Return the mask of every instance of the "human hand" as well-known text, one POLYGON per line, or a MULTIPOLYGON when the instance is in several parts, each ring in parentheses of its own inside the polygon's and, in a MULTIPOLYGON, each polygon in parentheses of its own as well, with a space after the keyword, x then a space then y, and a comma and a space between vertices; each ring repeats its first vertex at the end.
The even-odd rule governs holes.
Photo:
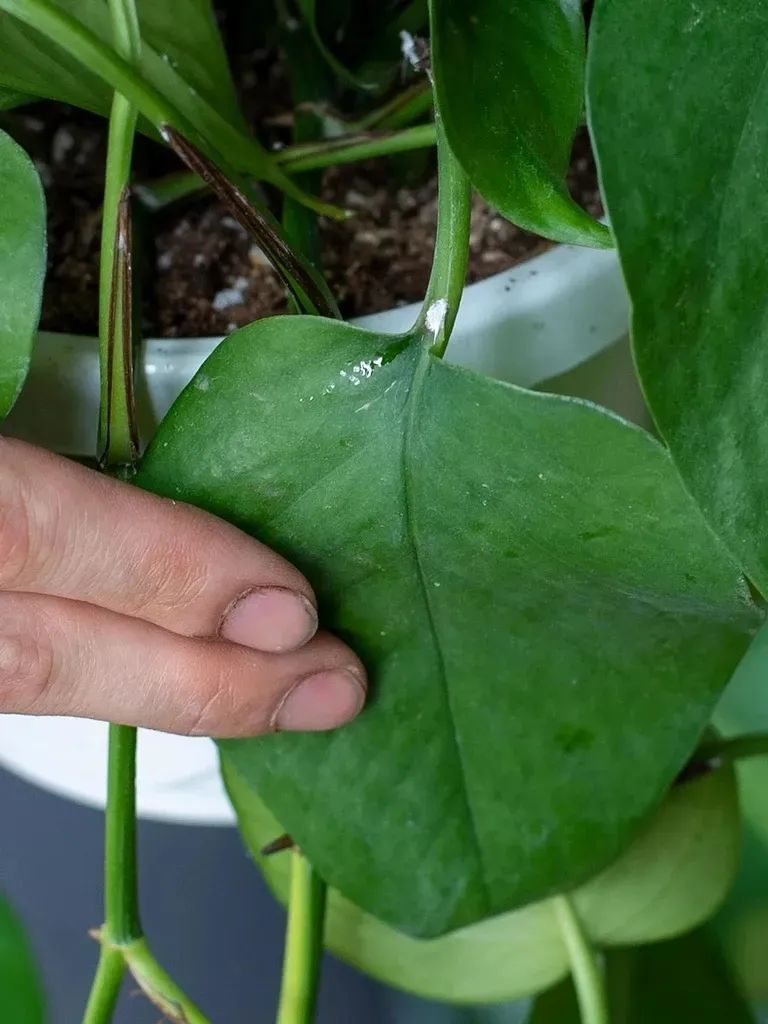
POLYGON ((0 712, 89 717, 185 734, 224 737, 249 736, 272 730, 320 730, 338 727, 356 715, 365 701, 365 669, 350 649, 334 636, 317 632, 316 600, 306 579, 281 557, 228 524, 190 506, 162 499, 15 440, 0 439, 0 712))

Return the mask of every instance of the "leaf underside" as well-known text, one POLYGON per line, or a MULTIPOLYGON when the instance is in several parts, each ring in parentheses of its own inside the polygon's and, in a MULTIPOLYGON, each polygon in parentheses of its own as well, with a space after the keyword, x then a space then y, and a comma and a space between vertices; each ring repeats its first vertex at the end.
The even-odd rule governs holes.
POLYGON ((151 490, 208 508, 278 549, 303 569, 317 590, 325 625, 348 639, 369 667, 370 706, 355 723, 332 734, 288 735, 223 743, 223 755, 256 789, 329 883, 364 909, 414 935, 436 935, 574 886, 616 856, 687 757, 759 620, 735 568, 706 528, 662 449, 645 433, 584 403, 523 391, 442 363, 420 346, 317 317, 263 320, 234 334, 213 354, 163 423, 140 471, 139 482, 151 490))
MULTIPOLYGON (((580 916, 594 943, 611 946, 660 941, 697 925, 716 909, 731 885, 739 858, 741 833, 735 776, 728 766, 675 788, 616 863, 571 894, 580 916)), ((427 998, 460 1003, 498 1002, 520 998, 545 989, 567 973, 569 958, 550 902, 536 903, 434 939, 414 939, 370 916, 333 889, 329 890, 325 923, 325 943, 337 956, 386 983, 427 998)), ((284 831, 247 781, 241 777, 229 759, 222 759, 222 772, 245 844, 279 900, 286 904, 290 889, 290 855, 261 856, 261 849, 284 831)))

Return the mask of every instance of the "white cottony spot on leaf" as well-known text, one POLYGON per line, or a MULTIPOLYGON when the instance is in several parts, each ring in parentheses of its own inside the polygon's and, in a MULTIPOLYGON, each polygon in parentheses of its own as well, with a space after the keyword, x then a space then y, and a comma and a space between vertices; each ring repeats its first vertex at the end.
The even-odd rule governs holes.
POLYGON ((431 304, 426 312, 425 323, 429 332, 436 338, 443 328, 448 311, 448 301, 444 298, 440 298, 431 304))

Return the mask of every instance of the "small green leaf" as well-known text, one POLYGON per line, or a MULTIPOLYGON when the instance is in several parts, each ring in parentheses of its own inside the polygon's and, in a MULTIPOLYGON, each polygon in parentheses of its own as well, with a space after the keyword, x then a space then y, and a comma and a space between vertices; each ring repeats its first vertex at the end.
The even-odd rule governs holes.
POLYGON ((4 133, 0 131, 0 418, 6 416, 15 402, 26 376, 39 319, 46 262, 45 223, 45 202, 41 184, 33 164, 21 148, 4 133))
POLYGON ((286 735, 224 744, 225 755, 256 788, 328 882, 365 909, 413 934, 434 935, 569 888, 613 859, 664 791, 692 748, 759 619, 736 571, 686 495, 664 450, 644 432, 581 402, 523 391, 445 364, 416 345, 326 319, 285 317, 261 321, 236 333, 217 349, 163 423, 138 476, 143 487, 211 509, 277 548, 304 569, 318 592, 326 626, 350 639, 372 676, 370 707, 353 725, 332 734, 286 735))
POLYGON ((632 305, 632 331, 636 362, 648 403, 684 480, 712 525, 759 589, 768 596, 768 474, 765 470, 768 430, 765 402, 768 373, 768 266, 763 251, 768 232, 768 192, 764 174, 768 157, 768 122, 764 115, 768 99, 768 8, 763 0, 741 0, 736 7, 713 0, 673 0, 653 4, 622 0, 598 2, 591 30, 590 115, 603 188, 632 305))
POLYGON ((159 3, 155 0, 138 0, 138 12, 143 40, 151 46, 178 74, 192 88, 232 124, 246 129, 227 59, 210 0, 174 0, 173 4, 159 3))
POLYGON ((3 1021, 9 1024, 44 1024, 47 1018, 44 995, 39 975, 22 926, 9 904, 0 893, 0 1007, 3 1021))
MULTIPOLYGON (((231 86, 222 94, 220 42, 211 40, 209 20, 199 17, 194 21, 198 31, 207 31, 206 39, 192 38, 187 30, 175 43, 168 43, 168 24, 155 10, 149 24, 150 36, 167 44, 161 53, 144 40, 138 70, 123 62, 112 48, 112 32, 108 5, 102 0, 0 0, 0 8, 7 13, 0 16, 0 86, 38 97, 59 100, 106 115, 114 90, 124 93, 151 122, 155 133, 166 122, 198 143, 218 166, 222 161, 229 172, 263 179, 323 212, 338 212, 303 194, 263 148, 246 130, 240 114, 232 108, 231 86), (206 73, 194 63, 197 52, 208 46, 214 61, 206 73), (190 70, 191 82, 182 77, 174 64, 190 70)), ((185 0, 199 15, 198 0, 185 0)))
POLYGON ((585 49, 585 34, 580 0, 479 0, 470 4, 463 0, 431 0, 432 60, 437 105, 452 149, 479 193, 516 225, 557 241, 601 247, 612 245, 609 230, 590 216, 571 199, 564 184, 572 142, 582 114, 585 49))
MULTIPOLYGON (((167 96, 183 110, 193 104, 195 92, 233 123, 241 126, 242 120, 222 44, 208 0, 177 0, 173 5, 159 4, 151 0, 139 0, 137 5, 144 47, 147 51, 142 66, 143 73, 150 79, 160 76, 167 96)), ((112 90, 95 74, 62 49, 13 17, 0 16, 0 42, 4 56, 0 72, 0 82, 34 96, 61 100, 106 115, 110 109, 112 90)), ((102 0, 56 0, 58 5, 111 44, 111 25, 107 4, 102 0)))
MULTIPOLYGON (((579 913, 594 941, 609 944, 654 941, 687 930, 706 918, 723 899, 733 879, 739 846, 738 802, 732 769, 726 768, 675 788, 617 862, 573 893, 579 913)), ((568 961, 561 934, 547 900, 431 940, 417 940, 393 929, 330 890, 326 918, 326 946, 338 956, 384 982, 428 998, 454 1002, 492 1002, 515 999, 541 990, 567 973, 568 961)), ((280 854, 263 857, 259 851, 284 830, 227 758, 223 758, 222 771, 244 841, 280 902, 287 902, 290 883, 290 857, 280 854)))
MULTIPOLYGON (((609 952, 606 957, 607 981, 612 1021, 618 1024, 755 1024, 755 1019, 746 1000, 731 976, 720 952, 706 931, 701 930, 669 942, 632 949, 609 952)), ((573 984, 568 980, 537 999, 529 1024, 581 1024, 573 984)))

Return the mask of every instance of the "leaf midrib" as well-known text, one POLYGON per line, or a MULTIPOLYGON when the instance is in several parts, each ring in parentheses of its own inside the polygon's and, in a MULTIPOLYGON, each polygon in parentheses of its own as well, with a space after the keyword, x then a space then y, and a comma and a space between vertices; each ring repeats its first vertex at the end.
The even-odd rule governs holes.
POLYGON ((415 519, 415 505, 412 500, 411 457, 411 444, 415 432, 420 400, 426 379, 430 370, 433 358, 425 347, 421 349, 403 410, 404 418, 401 452, 401 469, 405 532, 416 569, 418 586, 421 592, 431 639, 450 722, 450 735, 457 762, 459 766, 460 790, 472 844, 474 848, 483 894, 485 912, 491 912, 493 907, 479 834, 467 786, 464 758, 456 726, 446 665, 439 638, 436 617, 433 611, 429 589, 421 559, 415 519))

